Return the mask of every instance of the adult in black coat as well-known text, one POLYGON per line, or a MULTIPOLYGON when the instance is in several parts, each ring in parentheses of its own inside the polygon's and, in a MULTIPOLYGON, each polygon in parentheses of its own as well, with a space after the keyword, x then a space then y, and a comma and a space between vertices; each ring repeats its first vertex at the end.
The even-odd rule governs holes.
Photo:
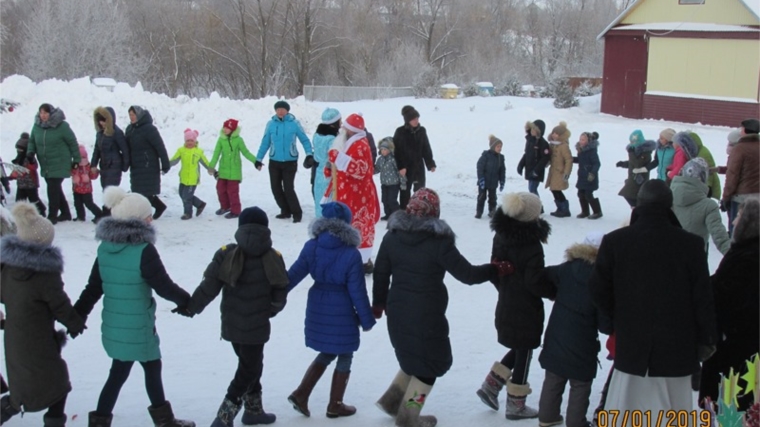
POLYGON ((419 112, 411 106, 406 105, 401 109, 405 124, 397 128, 393 137, 395 148, 394 154, 400 174, 406 177, 408 184, 406 190, 400 190, 400 208, 405 210, 412 192, 424 187, 426 182, 426 169, 435 173, 436 166, 427 133, 425 128, 419 124, 419 112))
POLYGON ((531 391, 527 380, 532 350, 540 346, 544 319, 543 298, 553 298, 556 290, 546 278, 544 271, 544 256, 542 243, 546 243, 551 230, 550 225, 540 217, 541 207, 540 199, 532 193, 523 192, 505 194, 500 208, 496 210, 491 222, 491 228, 495 231, 491 259, 498 261, 509 261, 514 267, 514 273, 500 278, 495 284, 499 294, 495 315, 495 326, 497 330, 498 342, 509 349, 501 361, 494 364, 478 394, 483 402, 494 409, 498 409, 498 393, 506 383, 508 395, 506 413, 508 419, 534 418, 539 414, 536 410, 525 405, 526 397, 531 391))
POLYGON ((545 123, 541 120, 537 120, 533 122, 527 122, 525 126, 526 136, 525 135, 526 142, 524 154, 518 164, 517 171, 519 175, 523 175, 523 170, 525 173, 525 179, 529 181, 529 192, 538 196, 538 186, 544 179, 546 167, 551 158, 551 150, 548 143, 543 136, 545 131, 545 123))
POLYGON ((403 401, 429 394, 436 379, 448 371, 453 361, 446 313, 448 294, 443 280, 447 271, 457 280, 471 285, 497 278, 497 268, 490 264, 472 266, 456 248, 454 233, 445 221, 439 219, 440 209, 438 195, 432 190, 423 187, 412 196, 405 211, 397 211, 388 219, 388 230, 379 249, 373 275, 373 310, 377 319, 385 309, 388 319, 388 332, 401 370, 386 393, 378 402, 391 416, 397 416, 396 425, 417 426, 414 420, 426 421, 418 416, 425 399, 418 400, 419 406, 399 405, 403 401))
POLYGON ((131 191, 141 194, 147 198, 155 209, 153 219, 158 219, 166 209, 166 205, 156 196, 160 193, 161 173, 167 173, 171 167, 166 149, 162 138, 158 130, 153 124, 153 120, 148 110, 138 106, 131 106, 128 111, 131 122, 128 126, 125 133, 130 157, 130 177, 131 191))
POLYGON ((539 405, 539 423, 544 426, 563 421, 560 411, 563 393, 568 382, 570 386, 565 422, 568 427, 576 427, 587 426, 588 422, 586 418, 593 379, 595 378, 598 361, 597 357, 600 347, 598 332, 608 334, 612 333, 612 324, 610 319, 600 314, 592 302, 588 284, 594 265, 603 234, 598 232, 586 236, 584 242, 570 246, 565 253, 566 263, 545 268, 547 278, 558 288, 544 337, 543 349, 538 359, 545 373, 539 405))
POLYGON ((250 207, 242 211, 239 217, 239 225, 235 235, 236 244, 227 244, 217 251, 204 273, 202 282, 195 290, 184 314, 191 315, 200 313, 222 291, 221 314, 221 338, 230 342, 238 358, 238 368, 216 415, 220 421, 233 420, 242 407, 244 407, 243 424, 267 424, 275 421, 275 416, 264 412, 261 398, 262 390, 260 379, 263 369, 263 350, 270 337, 270 319, 282 310, 286 303, 288 279, 286 267, 280 253, 272 248, 271 234, 266 214, 259 207, 250 207))
MULTIPOLYGON (((749 198, 741 206, 736 218, 732 244, 711 279, 716 309, 719 340, 715 354, 703 363, 699 395, 700 404, 704 407, 704 399, 708 396, 713 403, 717 402, 721 374, 727 377, 731 369, 742 376, 746 371, 746 361, 759 351, 760 345, 760 295, 759 291, 760 275, 758 265, 760 257, 760 203, 757 198, 749 198)), ((742 411, 747 410, 754 400, 751 393, 739 398, 738 410, 742 411)))
POLYGON ((603 239, 590 283, 593 301, 603 314, 612 318, 616 337, 615 365, 605 409, 636 410, 668 408, 676 410, 692 407, 690 377, 699 367, 699 362, 709 357, 717 341, 713 295, 710 287, 707 260, 704 254, 704 242, 697 236, 682 229, 671 209, 673 200, 672 194, 665 181, 653 180, 643 184, 637 196, 638 206, 633 210, 630 226, 610 232, 603 239), (668 393, 651 393, 652 387, 667 387, 668 393), (642 403, 651 407, 641 407, 642 403), (638 395, 638 399, 629 398, 638 395))
POLYGON ((96 140, 91 161, 91 167, 99 169, 101 185, 103 189, 109 186, 120 186, 122 173, 129 171, 130 159, 129 151, 124 133, 116 124, 116 119, 114 110, 110 107, 97 107, 94 112, 94 119, 96 131, 96 140))

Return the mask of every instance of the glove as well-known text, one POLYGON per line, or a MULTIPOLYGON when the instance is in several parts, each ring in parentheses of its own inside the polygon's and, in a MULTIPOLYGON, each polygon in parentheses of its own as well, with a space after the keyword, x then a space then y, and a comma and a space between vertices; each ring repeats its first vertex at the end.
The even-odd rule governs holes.
POLYGON ((699 345, 697 350, 698 352, 698 358, 699 362, 703 362, 707 360, 715 353, 716 349, 716 345, 699 345))
POLYGON ((725 200, 721 200, 719 206, 721 211, 724 212, 728 212, 729 210, 730 202, 729 202, 725 200))
POLYGON ((494 258, 491 262, 497 269, 499 277, 503 277, 514 273, 515 269, 513 264, 509 261, 499 261, 494 258))
POLYGON ((188 306, 178 306, 170 312, 175 313, 180 315, 186 317, 192 318, 194 315, 194 313, 190 312, 187 307, 188 306))
POLYGON ((638 174, 643 173, 647 173, 648 171, 649 170, 645 167, 639 167, 641 168, 636 168, 632 170, 633 173, 637 173, 638 174))
POLYGON ((504 188, 504 183, 502 183, 504 182, 500 183, 499 188, 499 192, 503 192, 504 188))
POLYGON ((478 181, 478 187, 481 189, 485 189, 485 180, 484 178, 480 178, 478 181))
POLYGON ((303 167, 308 169, 312 168, 315 164, 315 163, 314 159, 312 155, 307 155, 304 160, 303 165, 303 167))
POLYGON ((83 333, 84 329, 87 329, 86 325, 82 325, 84 326, 80 329, 69 329, 67 330, 67 334, 73 339, 74 339, 83 333))
POLYGON ((384 307, 380 306, 373 306, 372 309, 373 315, 375 319, 381 319, 384 311, 384 307))
POLYGON ((255 168, 260 171, 264 165, 263 163, 257 160, 254 164, 255 164, 255 168))
POLYGON ((621 168, 627 168, 627 167, 624 161, 620 161, 616 163, 616 167, 621 168))
POLYGON ((567 174, 563 176, 563 180, 566 182, 570 181, 569 180, 570 175, 568 174, 567 174))
POLYGON ((596 178, 594 174, 592 173, 588 173, 587 177, 587 181, 589 182, 593 182, 596 178))

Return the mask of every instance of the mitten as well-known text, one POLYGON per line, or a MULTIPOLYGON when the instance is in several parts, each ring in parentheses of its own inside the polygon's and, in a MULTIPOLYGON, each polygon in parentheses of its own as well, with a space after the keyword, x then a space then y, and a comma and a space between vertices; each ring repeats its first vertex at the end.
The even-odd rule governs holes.
POLYGON ((485 189, 485 180, 484 178, 480 178, 478 181, 478 187, 481 189, 485 189))
POLYGON ((620 161, 616 163, 616 167, 621 168, 627 168, 627 167, 624 161, 620 161))
POLYGON ((185 306, 178 306, 170 312, 174 313, 187 317, 191 318, 195 315, 185 306))
POLYGON ((589 182, 593 182, 596 178, 594 174, 592 173, 588 173, 587 177, 587 181, 589 182))
POLYGON ((384 307, 380 306, 372 306, 372 309, 373 315, 375 319, 381 319, 384 311, 384 307))
POLYGON ((257 160, 254 164, 257 170, 261 170, 261 169, 264 165, 263 163, 257 160))
POLYGON ((494 258, 491 262, 497 269, 499 277, 503 277, 514 273, 515 269, 513 264, 509 261, 499 261, 494 258))
POLYGON ((729 202, 725 200, 721 200, 719 205, 720 209, 722 212, 726 212, 729 210, 730 202, 729 202))
POLYGON ((716 349, 716 345, 699 345, 697 351, 698 349, 698 358, 699 362, 703 362, 707 360, 715 353, 716 349))
POLYGON ((304 168, 310 169, 311 168, 316 164, 312 155, 307 155, 304 160, 303 164, 304 168))

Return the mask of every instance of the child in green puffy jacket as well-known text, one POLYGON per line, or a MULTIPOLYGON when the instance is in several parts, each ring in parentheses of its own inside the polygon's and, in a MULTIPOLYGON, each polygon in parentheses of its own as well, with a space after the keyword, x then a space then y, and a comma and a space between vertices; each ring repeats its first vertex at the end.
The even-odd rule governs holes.
POLYGON ((211 160, 211 168, 215 168, 218 160, 220 165, 216 174, 217 182, 216 189, 220 205, 220 209, 216 211, 216 215, 224 215, 228 219, 237 218, 241 212, 241 206, 239 194, 239 186, 242 179, 242 167, 241 154, 252 163, 256 164, 257 158, 248 150, 240 133, 237 119, 228 119, 224 123, 211 160))
POLYGON ((213 169, 209 166, 209 162, 202 150, 198 146, 197 138, 199 134, 196 130, 192 130, 188 128, 184 132, 184 136, 185 142, 183 147, 180 147, 170 160, 170 165, 173 166, 180 163, 181 167, 179 174, 180 178, 179 193, 183 203, 184 213, 181 218, 183 221, 192 218, 192 208, 196 207, 196 217, 202 213, 207 204, 195 195, 195 190, 200 181, 200 165, 213 174, 213 169))

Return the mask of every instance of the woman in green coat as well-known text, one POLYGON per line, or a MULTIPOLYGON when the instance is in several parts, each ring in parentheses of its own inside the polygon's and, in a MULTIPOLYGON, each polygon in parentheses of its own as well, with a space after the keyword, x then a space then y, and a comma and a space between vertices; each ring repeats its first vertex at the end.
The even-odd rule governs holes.
POLYGON ((76 137, 66 120, 62 110, 46 103, 40 106, 30 136, 27 151, 27 157, 32 160, 37 156, 41 169, 41 176, 46 180, 49 205, 48 219, 54 224, 60 221, 70 221, 72 218, 68 203, 62 188, 63 179, 71 177, 71 170, 77 166, 81 160, 76 137))
POLYGON ((164 267, 155 246, 156 233, 152 225, 152 207, 147 198, 137 193, 127 193, 119 187, 108 187, 104 193, 105 205, 111 209, 111 216, 100 221, 96 229, 96 238, 102 240, 88 282, 74 308, 85 320, 99 299, 104 296, 101 328, 103 345, 108 355, 113 361, 108 378, 100 395, 96 411, 88 413, 90 426, 110 426, 115 405, 122 386, 126 382, 134 362, 140 362, 145 372, 146 388, 151 404, 148 410, 155 425, 162 427, 196 427, 194 422, 175 419, 170 403, 165 399, 161 373, 162 366, 158 335, 156 329, 156 302, 153 296, 154 289, 159 296, 178 304, 176 311, 183 314, 191 296, 170 279, 164 267))

